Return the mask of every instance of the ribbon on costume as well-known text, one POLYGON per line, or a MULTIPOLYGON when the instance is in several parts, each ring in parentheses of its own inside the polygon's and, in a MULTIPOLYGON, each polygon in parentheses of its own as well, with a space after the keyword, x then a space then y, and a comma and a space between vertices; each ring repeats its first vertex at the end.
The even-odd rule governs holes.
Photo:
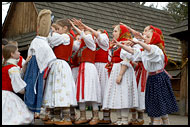
POLYGON ((82 75, 82 99, 84 99, 84 88, 85 74, 84 76, 85 68, 85 63, 83 63, 85 62, 81 63, 79 67, 79 71, 77 79, 77 101, 79 101, 80 93, 80 79, 82 75))

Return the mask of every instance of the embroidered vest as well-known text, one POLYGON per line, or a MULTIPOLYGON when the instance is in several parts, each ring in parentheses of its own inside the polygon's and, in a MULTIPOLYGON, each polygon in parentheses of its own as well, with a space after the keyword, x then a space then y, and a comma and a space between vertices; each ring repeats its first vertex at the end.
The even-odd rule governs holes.
POLYGON ((55 55, 58 59, 62 59, 68 62, 69 60, 70 62, 70 58, 72 54, 73 40, 74 40, 72 36, 69 34, 68 34, 70 38, 70 44, 68 45, 64 45, 62 44, 53 48, 53 50, 55 54, 55 55))

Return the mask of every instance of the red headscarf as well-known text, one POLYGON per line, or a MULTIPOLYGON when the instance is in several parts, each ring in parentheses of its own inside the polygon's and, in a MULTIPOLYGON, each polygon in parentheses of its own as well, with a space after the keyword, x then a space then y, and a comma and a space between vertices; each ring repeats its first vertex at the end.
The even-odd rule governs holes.
MULTIPOLYGON (((156 44, 154 45, 161 43, 162 45, 161 45, 163 48, 164 50, 165 48, 164 44, 163 46, 163 42, 161 39, 159 34, 155 32, 153 32, 152 38, 149 44, 156 44)), ((166 55, 164 51, 163 53, 164 53, 165 61, 165 65, 164 68, 167 64, 168 60, 166 55)))
POLYGON ((125 41, 129 39, 133 39, 132 38, 130 31, 123 25, 120 25, 120 34, 118 39, 116 40, 119 41, 125 41))
POLYGON ((151 29, 155 30, 153 31, 159 34, 162 42, 162 44, 165 48, 165 44, 163 39, 163 35, 162 31, 158 28, 151 25, 150 24, 150 29, 151 29))

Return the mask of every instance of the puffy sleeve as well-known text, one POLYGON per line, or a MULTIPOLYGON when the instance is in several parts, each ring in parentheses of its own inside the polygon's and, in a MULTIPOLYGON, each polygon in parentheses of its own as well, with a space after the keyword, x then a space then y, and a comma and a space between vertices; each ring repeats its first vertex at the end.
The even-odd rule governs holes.
POLYGON ((76 50, 77 52, 80 46, 80 41, 79 43, 76 39, 73 44, 73 49, 72 50, 76 52, 76 50))
POLYGON ((150 72, 153 72, 161 69, 164 68, 164 55, 162 51, 158 46, 154 45, 150 45, 151 47, 151 49, 149 53, 147 50, 146 50, 142 52, 142 59, 145 69, 150 72))
POLYGON ((52 48, 61 44, 65 45, 69 45, 70 43, 70 39, 69 35, 65 34, 61 34, 63 35, 54 32, 53 35, 48 37, 48 41, 50 44, 50 45, 52 48))
POLYGON ((26 62, 24 58, 22 60, 22 66, 24 66, 25 62, 26 62))
POLYGON ((162 56, 164 55, 162 51, 158 46, 154 45, 148 45, 152 48, 151 49, 149 53, 147 50, 144 50, 143 54, 142 54, 144 58, 145 59, 147 60, 145 61, 154 62, 158 62, 162 60, 162 56))
POLYGON ((97 50, 96 49, 96 46, 93 38, 91 34, 87 34, 86 36, 83 30, 81 33, 81 38, 83 38, 85 43, 87 47, 93 51, 97 50))
POLYGON ((106 51, 107 51, 107 50, 109 47, 109 40, 108 36, 104 33, 103 34, 99 33, 98 34, 97 42, 99 46, 99 47, 106 51))
POLYGON ((121 48, 120 57, 123 61, 120 62, 121 64, 126 66, 131 67, 130 60, 131 62, 131 57, 132 55, 126 51, 122 49, 121 48))
POLYGON ((18 67, 13 67, 8 70, 9 76, 11 80, 12 87, 15 93, 17 93, 21 91, 23 91, 23 90, 26 86, 26 82, 25 84, 24 80, 22 80, 20 73, 20 68, 18 67))
POLYGON ((132 60, 132 54, 128 52, 123 49, 121 49, 120 56, 120 58, 124 60, 125 59, 132 60))
POLYGON ((135 48, 137 47, 133 48, 134 50, 134 54, 132 56, 132 61, 142 61, 141 56, 142 58, 142 50, 141 52, 140 48, 135 48))

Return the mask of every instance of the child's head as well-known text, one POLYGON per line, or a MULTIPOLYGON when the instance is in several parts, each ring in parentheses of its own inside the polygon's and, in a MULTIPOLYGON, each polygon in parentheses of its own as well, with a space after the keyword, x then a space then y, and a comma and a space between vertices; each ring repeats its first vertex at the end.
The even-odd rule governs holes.
POLYGON ((149 44, 153 44, 158 46, 158 47, 164 51, 164 44, 162 43, 164 43, 161 39, 159 34, 158 33, 149 31, 146 35, 145 43, 149 44))
POLYGON ((85 29, 84 32, 87 36, 87 34, 91 34, 93 33, 89 30, 85 29))
POLYGON ((37 18, 37 35, 40 36, 47 37, 49 34, 50 29, 51 25, 51 14, 52 12, 50 10, 44 9, 40 11, 37 18))
POLYGON ((113 39, 116 39, 118 41, 125 41, 129 39, 133 39, 132 38, 130 31, 123 25, 119 25, 115 26, 115 27, 112 34, 113 35, 113 39))
POLYGON ((53 32, 57 32, 58 31, 58 27, 54 22, 51 26, 51 28, 53 32))
POLYGON ((150 25, 146 27, 145 26, 143 33, 143 35, 146 35, 149 31, 154 32, 152 31, 154 30, 150 29, 150 25))
POLYGON ((97 32, 104 33, 104 30, 102 29, 98 29, 97 32))
POLYGON ((12 44, 16 46, 17 48, 18 46, 18 45, 17 41, 14 41, 12 40, 7 43, 12 44))
POLYGON ((78 41, 80 41, 80 35, 78 34, 77 33, 75 39, 78 41))
POLYGON ((56 24, 58 28, 57 32, 60 34, 69 33, 70 29, 71 29, 71 25, 68 20, 69 19, 60 19, 56 21, 56 24))
POLYGON ((3 40, 2 38, 2 48, 3 50, 4 46, 8 44, 8 40, 4 38, 3 40))
POLYGON ((2 64, 5 64, 7 60, 11 58, 15 59, 19 59, 20 55, 20 52, 18 50, 17 46, 16 46, 12 44, 8 44, 3 48, 2 52, 4 60, 4 63, 2 64))

